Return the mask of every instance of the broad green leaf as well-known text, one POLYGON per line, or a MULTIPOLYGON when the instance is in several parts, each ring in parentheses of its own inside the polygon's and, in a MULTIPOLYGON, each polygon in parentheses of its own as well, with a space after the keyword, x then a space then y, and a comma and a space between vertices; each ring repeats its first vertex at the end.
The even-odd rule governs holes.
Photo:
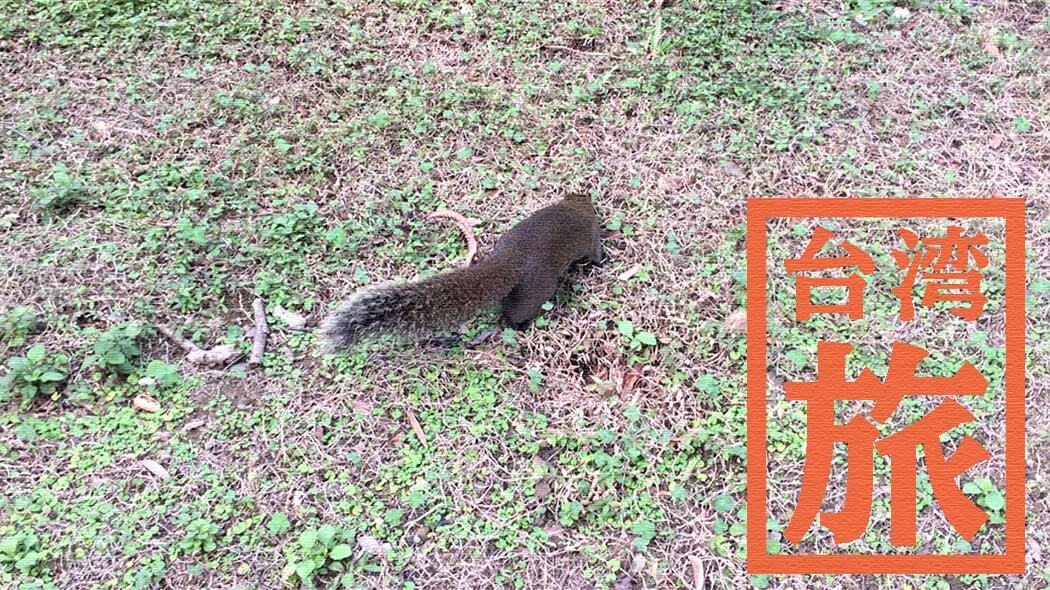
POLYGON ((719 392, 720 386, 719 380, 714 375, 704 374, 697 379, 695 383, 696 388, 708 394, 714 394, 719 392))
POLYGON ((317 541, 317 530, 305 530, 300 536, 299 541, 300 547, 305 551, 307 551, 315 545, 317 541))
POLYGON ((733 509, 736 504, 736 502, 732 496, 727 494, 724 494, 717 497, 714 502, 714 508, 719 512, 727 512, 733 509))
POLYGON ((634 330, 633 324, 628 320, 617 320, 617 326, 620 333, 624 336, 628 338, 632 337, 634 330))
POLYGON ((114 365, 121 365, 126 362, 126 358, 124 354, 120 351, 115 349, 111 349, 105 353, 104 358, 107 364, 114 365))
POLYGON ((345 544, 339 544, 332 548, 329 557, 334 560, 339 560, 344 559, 352 554, 352 549, 349 545, 345 544))
POLYGON ((21 570, 27 570, 35 565, 39 562, 41 555, 35 551, 29 551, 14 565, 21 570))
POLYGON ((41 361, 45 355, 45 346, 38 344, 30 348, 26 354, 28 361, 32 363, 37 363, 41 361))
POLYGON ((5 537, 0 541, 0 552, 9 556, 13 555, 16 551, 21 540, 21 536, 16 535, 5 537))
POLYGON ((282 512, 278 512, 273 514, 267 524, 267 528, 270 533, 276 535, 286 532, 290 527, 290 522, 286 515, 282 512))
POLYGON ((37 433, 32 424, 24 421, 15 428, 15 433, 18 439, 26 443, 31 443, 36 439, 37 433))
POLYGON ((332 526, 326 524, 321 526, 317 530, 317 539, 323 544, 327 546, 333 541, 337 530, 332 526))
POLYGON ((315 568, 315 566, 312 560, 306 560, 295 565, 295 570, 300 580, 305 581, 309 580, 315 568))
POLYGON ((40 377, 40 381, 49 382, 56 382, 60 381, 65 378, 65 374, 53 370, 51 371, 45 371, 40 377))
POLYGON ((984 496, 984 504, 990 509, 994 511, 999 511, 1004 507, 1005 503, 1004 498, 998 490, 994 490, 984 496))

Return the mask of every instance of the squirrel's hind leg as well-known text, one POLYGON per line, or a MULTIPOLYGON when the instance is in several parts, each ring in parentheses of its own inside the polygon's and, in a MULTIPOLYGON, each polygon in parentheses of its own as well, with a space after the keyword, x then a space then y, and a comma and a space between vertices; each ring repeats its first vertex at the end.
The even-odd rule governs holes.
POLYGON ((555 294, 558 286, 558 278, 543 277, 524 281, 514 288, 502 301, 502 315, 504 322, 512 328, 519 331, 527 329, 541 310, 543 304, 555 294))

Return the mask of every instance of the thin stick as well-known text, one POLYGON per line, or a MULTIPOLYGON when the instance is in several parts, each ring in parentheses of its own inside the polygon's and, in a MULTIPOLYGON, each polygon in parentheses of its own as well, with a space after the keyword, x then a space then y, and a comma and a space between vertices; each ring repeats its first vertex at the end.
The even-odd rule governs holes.
POLYGON ((32 137, 22 132, 16 128, 10 125, 5 124, 4 128, 13 133, 17 135, 21 138, 29 143, 34 147, 38 149, 43 150, 47 147, 32 137))
POLYGON ((252 349, 248 362, 249 366, 256 366, 260 364, 265 350, 269 329, 266 318, 265 304, 262 298, 256 298, 253 303, 255 328, 252 349))
POLYGON ((604 52, 590 51, 582 50, 567 46, 551 44, 544 47, 548 49, 567 51, 575 53, 587 55, 604 56, 619 58, 619 56, 615 54, 604 52))
POLYGON ((406 408, 406 413, 409 423, 421 445, 425 448, 428 446, 428 442, 424 432, 414 413, 411 408, 406 408))
POLYGON ((699 557, 690 555, 688 558, 692 567, 694 583, 694 588, 697 590, 703 590, 705 579, 704 568, 702 560, 699 557))
POLYGON ((477 252, 478 247, 473 230, 473 226, 477 224, 478 220, 468 218, 456 212, 447 210, 443 210, 429 213, 426 219, 434 219, 442 217, 453 220, 454 222, 464 235, 467 245, 467 255, 463 266, 469 266, 472 262, 477 252))
POLYGON ((162 324, 155 325, 159 332, 171 340, 187 353, 187 359, 192 363, 202 365, 217 365, 225 363, 241 355, 234 345, 220 345, 208 350, 204 350, 189 340, 183 337, 166 325, 162 324))
POLYGON ((189 340, 183 337, 166 325, 162 324, 157 324, 156 326, 159 332, 171 340, 186 352, 189 353, 201 352, 202 349, 189 340))

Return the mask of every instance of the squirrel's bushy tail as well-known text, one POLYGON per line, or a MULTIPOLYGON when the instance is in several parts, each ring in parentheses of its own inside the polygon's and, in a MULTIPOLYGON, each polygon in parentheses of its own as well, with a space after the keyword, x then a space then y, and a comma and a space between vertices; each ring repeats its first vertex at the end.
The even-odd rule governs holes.
POLYGON ((364 288, 356 292, 327 318, 321 328, 322 335, 328 348, 332 350, 348 345, 369 334, 400 332, 412 332, 446 327, 482 308, 500 302, 515 286, 517 278, 507 265, 488 259, 468 267, 407 283, 387 283, 364 288))

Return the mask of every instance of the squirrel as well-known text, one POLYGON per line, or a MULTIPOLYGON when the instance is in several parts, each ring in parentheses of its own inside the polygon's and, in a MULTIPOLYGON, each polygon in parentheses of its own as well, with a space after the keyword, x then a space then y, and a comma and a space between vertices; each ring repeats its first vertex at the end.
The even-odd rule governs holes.
POLYGON ((534 212, 500 237, 490 255, 466 267, 412 282, 379 284, 359 290, 326 319, 320 330, 329 350, 335 350, 351 344, 368 335, 382 333, 418 333, 450 326, 483 308, 500 303, 502 320, 514 330, 526 330, 541 310, 541 306, 555 294, 561 277, 577 262, 589 262, 597 267, 604 259, 599 220, 589 197, 583 194, 572 194, 559 201, 534 212))

